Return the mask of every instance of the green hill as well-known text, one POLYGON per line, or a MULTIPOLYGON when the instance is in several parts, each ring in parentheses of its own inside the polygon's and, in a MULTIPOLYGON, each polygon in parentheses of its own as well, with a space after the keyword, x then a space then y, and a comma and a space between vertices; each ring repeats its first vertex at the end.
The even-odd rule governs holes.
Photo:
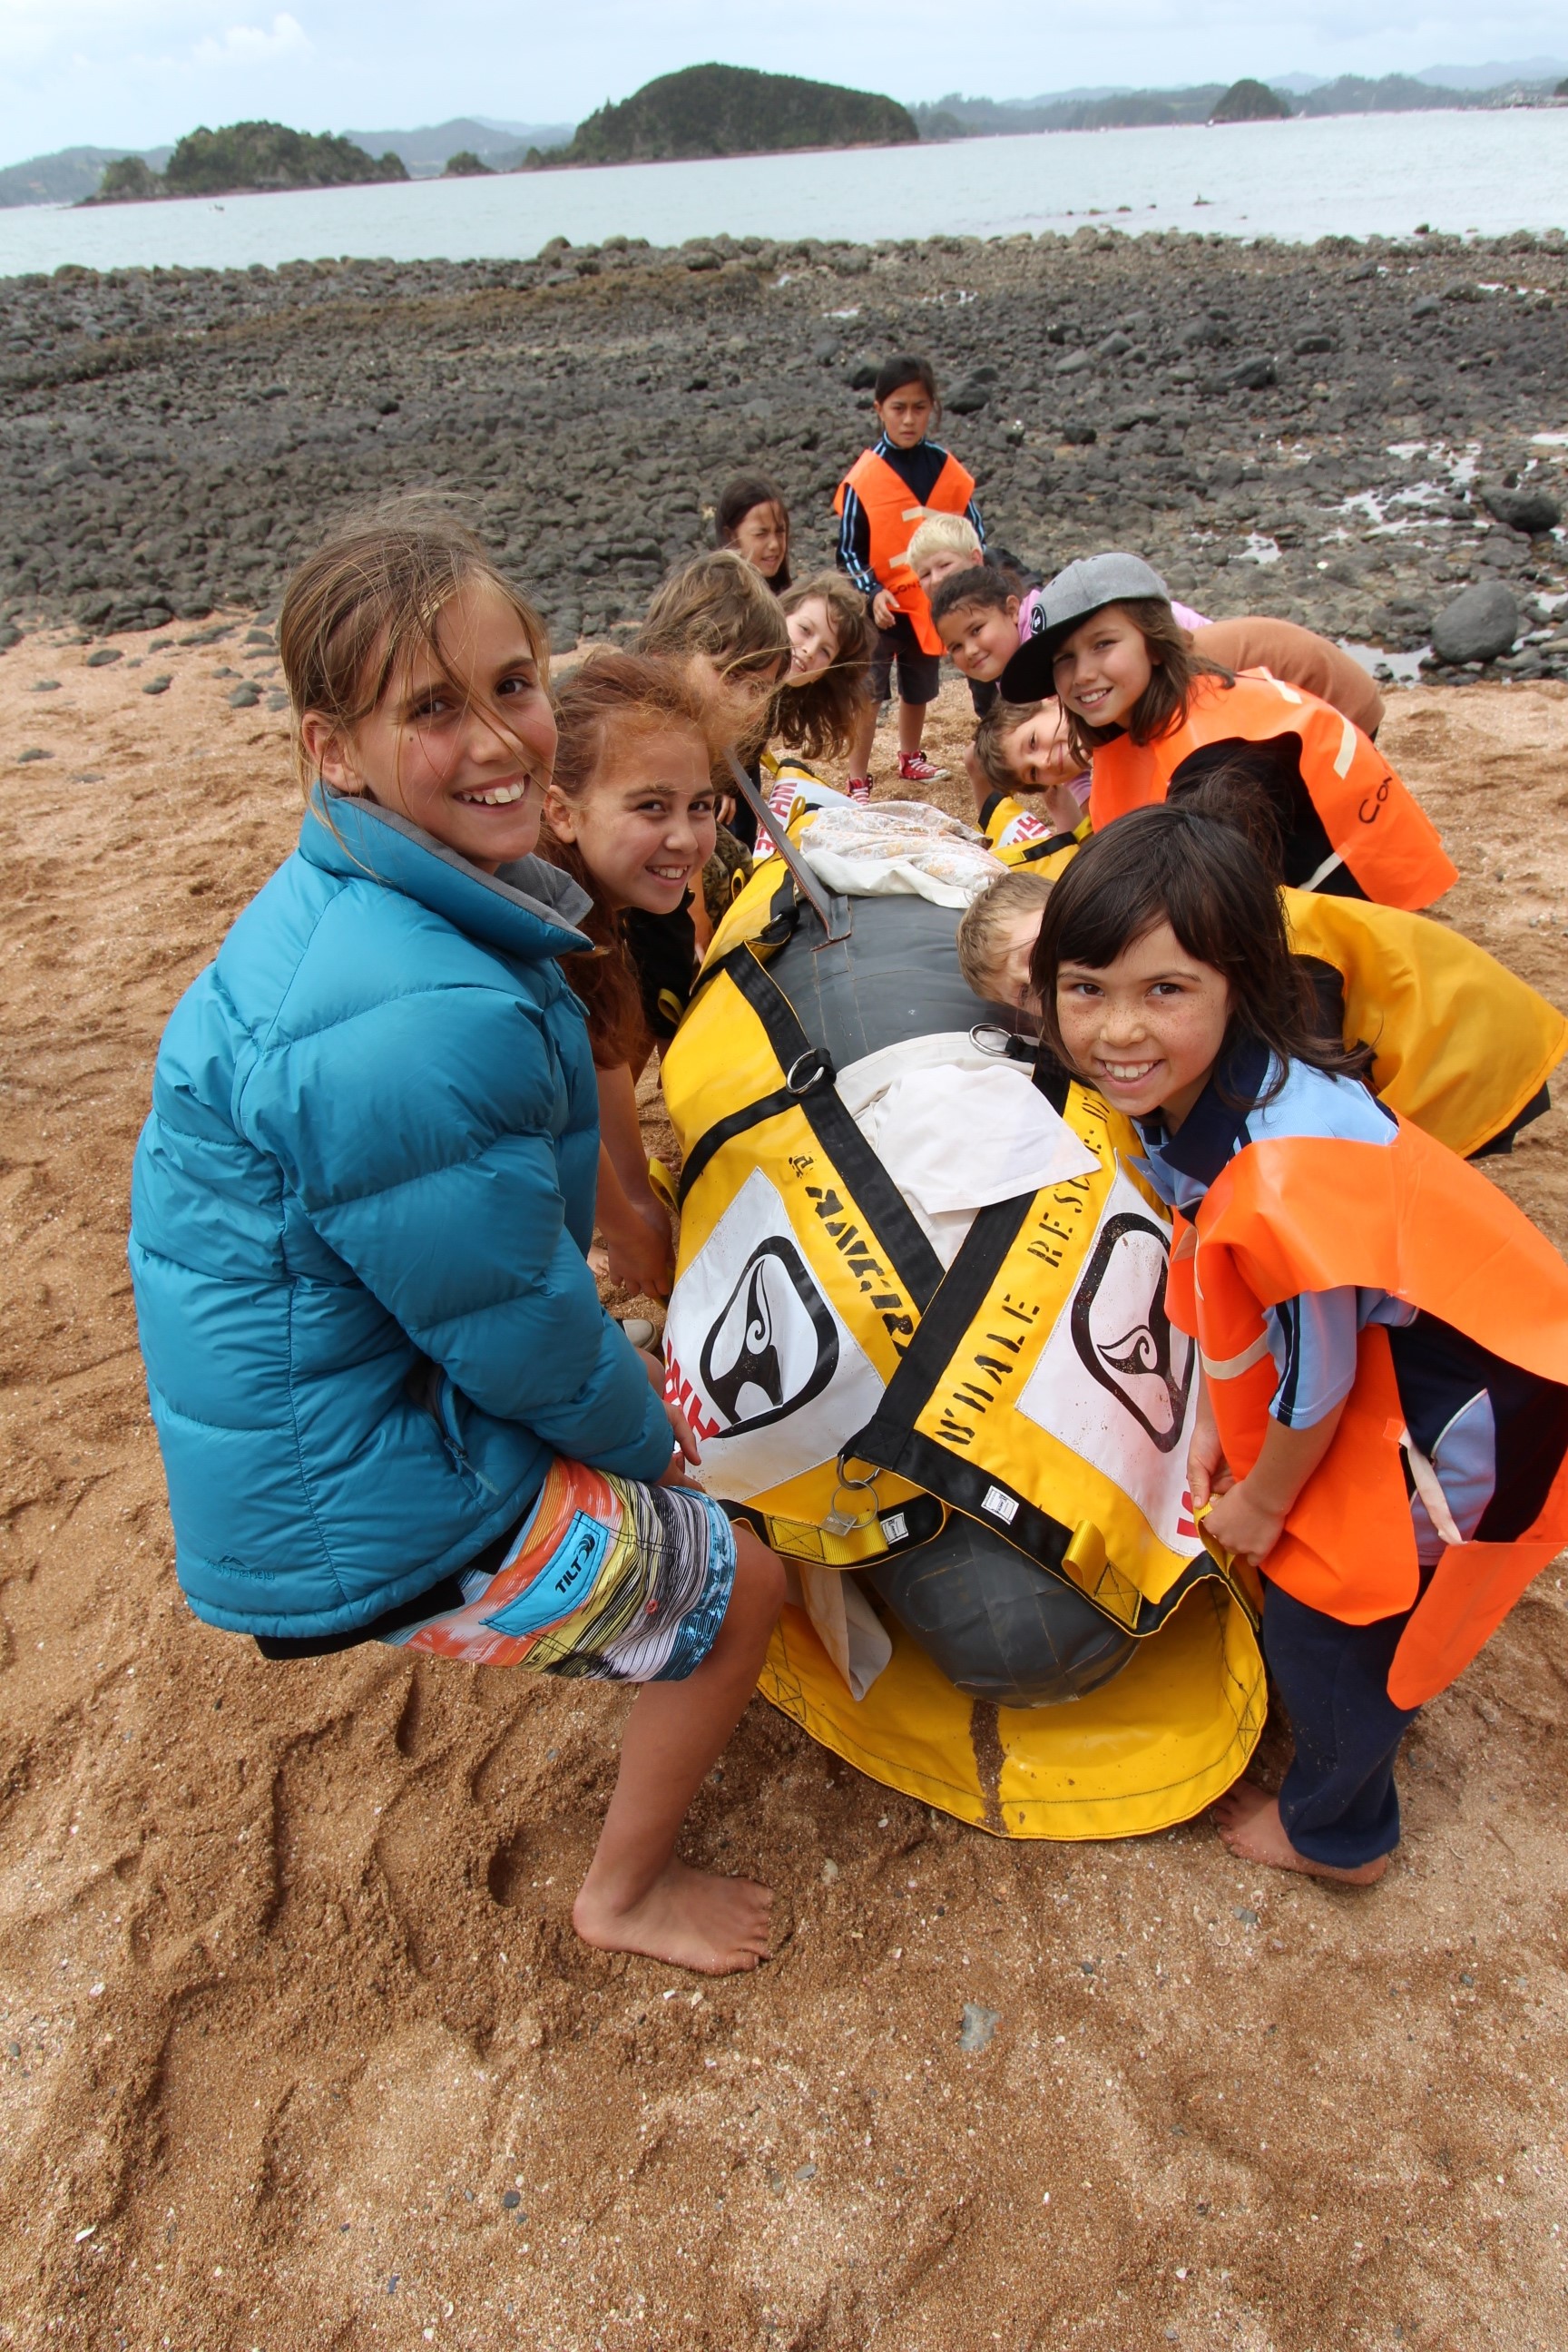
POLYGON ((853 146, 915 143, 920 134, 909 110, 888 97, 797 78, 708 63, 655 79, 622 103, 606 105, 580 124, 568 146, 545 152, 531 149, 526 168, 701 158, 853 146))
POLYGON ((1232 85, 1215 105, 1209 120, 1215 124, 1289 119, 1291 112, 1290 105, 1280 94, 1254 79, 1244 78, 1232 85))
POLYGON ((408 173, 400 157, 390 152, 375 159, 346 136, 302 133, 278 123, 249 121, 215 131, 201 127, 179 140, 162 175, 152 172, 141 157, 128 157, 107 166, 98 193, 82 200, 89 205, 258 191, 297 190, 407 179, 408 173))

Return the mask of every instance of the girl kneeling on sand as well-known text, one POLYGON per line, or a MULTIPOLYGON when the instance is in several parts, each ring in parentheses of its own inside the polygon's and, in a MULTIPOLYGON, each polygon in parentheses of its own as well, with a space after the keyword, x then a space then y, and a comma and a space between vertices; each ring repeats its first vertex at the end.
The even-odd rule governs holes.
POLYGON ((1394 1759, 1415 1709, 1462 1670, 1568 1533, 1568 1270, 1551 1245, 1478 1171, 1378 1102, 1361 1081, 1371 1051, 1326 1038, 1289 945, 1279 891, 1256 850, 1230 824, 1179 804, 1136 811, 1084 845, 1048 894, 1031 969, 1049 1044, 1138 1133, 1145 1173, 1176 1213, 1166 1304, 1170 1323, 1195 1340, 1202 1395, 1187 1470, 1205 1535, 1263 1571, 1262 1645, 1295 1732, 1295 1755, 1277 1798, 1242 1782, 1217 1809, 1225 1842, 1248 1860, 1360 1883, 1380 1876, 1400 1832, 1394 1759))
POLYGON ((586 1263, 599 1139, 585 1019, 560 961, 584 952, 582 891, 531 856, 555 746, 542 625, 469 535, 448 523, 390 520, 339 536, 295 574, 279 629, 308 803, 300 841, 174 1011, 161 1047, 133 1181, 132 1264, 151 1399, 168 1478, 179 1576, 195 1613, 285 1658, 377 1640, 438 1655, 646 1685, 627 1717, 615 1795, 573 1918, 584 1939, 714 1972, 752 1967, 767 1949, 766 1890, 688 1870, 673 1855, 686 1807, 747 1703, 781 1598, 778 1561, 681 1476, 690 1436, 656 1394, 649 1369, 600 1306, 586 1263))

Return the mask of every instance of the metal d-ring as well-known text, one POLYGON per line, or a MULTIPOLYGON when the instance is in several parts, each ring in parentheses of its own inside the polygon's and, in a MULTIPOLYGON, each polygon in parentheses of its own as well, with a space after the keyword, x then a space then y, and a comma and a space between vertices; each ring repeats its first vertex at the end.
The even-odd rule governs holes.
POLYGON ((847 1456, 841 1454, 836 1465, 836 1485, 823 1525, 831 1532, 843 1535, 858 1532, 870 1526, 880 1515, 876 1494, 877 1475, 875 1470, 869 1478, 858 1479, 850 1475, 845 1468, 847 1456), (839 1498, 842 1494, 847 1499, 855 1494, 870 1495, 871 1502, 869 1510, 840 1510, 839 1498))
POLYGON ((976 1050, 990 1057, 1016 1060, 1032 1060, 1039 1045, 1038 1038, 1027 1038, 1019 1032, 1009 1030, 995 1023, 976 1024, 968 1034, 970 1041, 976 1050))
POLYGON ((828 1080, 832 1075, 831 1065, 821 1047, 813 1045, 801 1053, 791 1065, 784 1076, 784 1087, 789 1093, 799 1096, 808 1092, 815 1086, 828 1080), (797 1075, 806 1064, 814 1065, 805 1078, 797 1083, 797 1075))

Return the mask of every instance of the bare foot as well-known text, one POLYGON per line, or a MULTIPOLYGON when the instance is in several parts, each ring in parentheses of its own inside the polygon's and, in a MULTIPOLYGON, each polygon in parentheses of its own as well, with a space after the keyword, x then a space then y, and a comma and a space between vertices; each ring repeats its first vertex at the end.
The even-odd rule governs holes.
POLYGON ((639 1903, 619 1907, 586 1882, 574 1905, 573 1924, 581 1939, 596 1948, 634 1952, 703 1973, 722 1974, 753 1969, 768 1954, 772 1891, 750 1880, 716 1876, 672 1861, 639 1903))
POLYGON ((1247 1780, 1240 1780, 1213 1806, 1220 1837, 1231 1852, 1243 1859, 1352 1885, 1372 1885, 1384 1874, 1388 1857, 1383 1854, 1356 1868, 1342 1868, 1317 1862, 1300 1853, 1290 1842, 1280 1820, 1278 1799, 1247 1780))

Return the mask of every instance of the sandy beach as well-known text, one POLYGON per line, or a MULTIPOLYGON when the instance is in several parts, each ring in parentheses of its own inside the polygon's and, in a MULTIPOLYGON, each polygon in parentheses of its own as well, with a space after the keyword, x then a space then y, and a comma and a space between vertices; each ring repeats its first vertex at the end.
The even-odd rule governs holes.
MULTIPOLYGON (((163 1019, 297 829, 271 656, 232 612, 232 635, 187 646, 122 633, 101 667, 63 632, 29 635, 0 660, 3 998, 5 1546, 0 1576, 0 2345, 272 2351, 378 2345, 924 2352, 1067 2346, 1275 2352, 1558 2347, 1568 2328, 1568 1859, 1562 1811, 1568 1597, 1549 1570, 1474 1667, 1422 1717, 1405 1751, 1405 1843, 1381 1887, 1355 1894, 1239 1866, 1202 1820, 1148 1842, 1074 1847, 993 1843, 861 1780, 756 1700, 692 1815, 692 1857, 766 1875, 780 1892, 776 1956, 755 1979, 707 1983, 579 1946, 566 1916, 608 1787, 625 1696, 368 1650, 284 1668, 193 1619, 180 1598, 123 1259, 130 1161, 163 1019), (256 672, 260 701, 231 708, 235 670, 256 672)), ((1529 683, 1395 692, 1383 741, 1441 827, 1462 872, 1442 914, 1563 1002, 1568 918, 1568 687, 1529 683)), ((1491 1173, 1562 1244, 1568 1239, 1568 1120, 1555 1110, 1491 1173)), ((968 700, 949 683, 931 738, 956 767, 968 700)))

